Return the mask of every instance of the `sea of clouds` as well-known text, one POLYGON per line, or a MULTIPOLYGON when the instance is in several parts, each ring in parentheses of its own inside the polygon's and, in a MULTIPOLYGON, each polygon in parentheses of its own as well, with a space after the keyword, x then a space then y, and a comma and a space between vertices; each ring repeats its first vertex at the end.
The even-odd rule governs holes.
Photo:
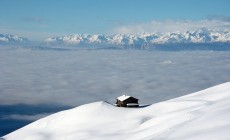
POLYGON ((144 103, 153 103, 183 95, 209 87, 218 84, 229 81, 230 77, 230 52, 212 51, 177 51, 179 52, 163 51, 123 50, 84 50, 62 51, 56 51, 48 50, 48 51, 24 49, 14 49, 12 50, 6 49, 0 51, 0 63, 1 67, 0 74, 0 94, 1 92, 0 104, 45 104, 49 103, 75 106, 99 100, 107 100, 112 102, 118 96, 125 93, 137 97, 144 103))

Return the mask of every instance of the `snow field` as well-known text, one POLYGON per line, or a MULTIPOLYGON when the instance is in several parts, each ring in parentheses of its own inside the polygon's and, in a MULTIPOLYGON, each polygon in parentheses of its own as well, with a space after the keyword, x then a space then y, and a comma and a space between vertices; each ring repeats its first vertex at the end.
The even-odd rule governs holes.
POLYGON ((122 108, 116 107, 106 102, 102 101, 88 104, 54 114, 39 120, 12 133, 3 137, 7 140, 14 140, 23 138, 23 140, 77 140, 92 139, 96 140, 117 139, 125 139, 148 140, 153 139, 160 140, 164 139, 177 140, 202 140, 206 139, 213 140, 230 140, 230 110, 230 82, 216 86, 191 94, 170 100, 154 104, 144 108, 122 108))

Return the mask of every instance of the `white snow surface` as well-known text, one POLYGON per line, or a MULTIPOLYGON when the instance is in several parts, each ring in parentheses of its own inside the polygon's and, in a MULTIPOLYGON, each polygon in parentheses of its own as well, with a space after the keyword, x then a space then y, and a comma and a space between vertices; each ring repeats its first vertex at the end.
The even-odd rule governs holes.
POLYGON ((148 140, 152 139, 157 140, 230 140, 230 83, 230 82, 213 87, 188 95, 154 104, 143 108, 122 108, 114 106, 102 101, 88 104, 54 114, 39 120, 5 136, 3 138, 7 140, 17 140, 21 139, 26 140, 81 140, 89 139, 98 140, 115 140, 119 139, 148 140))
POLYGON ((119 96, 117 99, 121 101, 123 101, 129 98, 130 97, 132 96, 125 95, 121 95, 123 96, 119 96))

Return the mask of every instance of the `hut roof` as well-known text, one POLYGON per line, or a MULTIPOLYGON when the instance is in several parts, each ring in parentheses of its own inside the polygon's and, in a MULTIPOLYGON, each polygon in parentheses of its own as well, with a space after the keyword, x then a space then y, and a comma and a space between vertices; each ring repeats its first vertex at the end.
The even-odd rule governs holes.
MULTIPOLYGON (((123 101, 131 97, 134 98, 134 97, 126 95, 121 95, 123 96, 119 96, 117 99, 121 101, 123 101)), ((136 98, 135 97, 135 99, 136 99, 136 98)))

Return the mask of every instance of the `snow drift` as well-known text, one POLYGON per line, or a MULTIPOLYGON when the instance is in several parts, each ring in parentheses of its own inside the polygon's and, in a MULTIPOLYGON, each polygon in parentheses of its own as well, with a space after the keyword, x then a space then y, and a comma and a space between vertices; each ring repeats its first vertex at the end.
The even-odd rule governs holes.
POLYGON ((148 140, 153 139, 160 140, 164 139, 177 140, 229 140, 230 138, 230 92, 230 82, 216 86, 191 94, 174 99, 154 104, 144 108, 119 108, 102 101, 88 104, 54 114, 39 120, 5 136, 3 138, 7 140, 15 140, 19 139, 28 140, 70 140, 95 139, 102 140, 115 139, 113 140, 122 139, 148 140))

